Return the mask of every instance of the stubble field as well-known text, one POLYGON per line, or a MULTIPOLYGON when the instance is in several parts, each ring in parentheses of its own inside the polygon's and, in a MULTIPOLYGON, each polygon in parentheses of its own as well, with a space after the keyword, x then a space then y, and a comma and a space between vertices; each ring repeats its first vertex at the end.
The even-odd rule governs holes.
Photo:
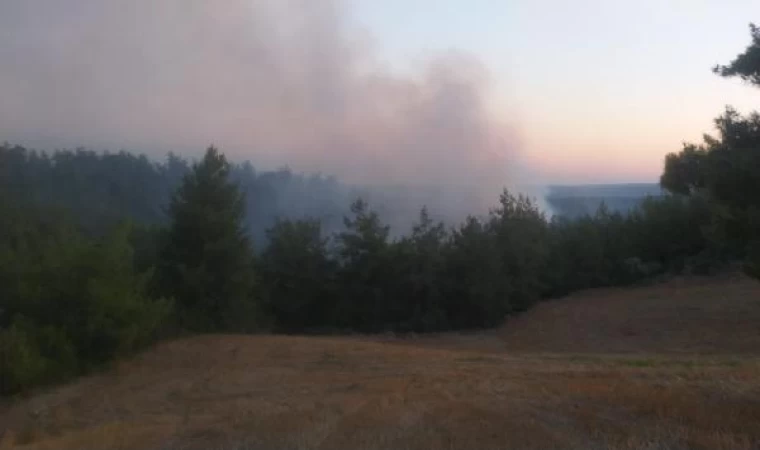
POLYGON ((350 337, 202 336, 165 343, 101 373, 0 405, 0 449, 568 449, 757 449, 760 442, 760 284, 737 275, 714 279, 677 279, 651 286, 590 291, 546 303, 492 331, 417 337, 371 336, 350 337))

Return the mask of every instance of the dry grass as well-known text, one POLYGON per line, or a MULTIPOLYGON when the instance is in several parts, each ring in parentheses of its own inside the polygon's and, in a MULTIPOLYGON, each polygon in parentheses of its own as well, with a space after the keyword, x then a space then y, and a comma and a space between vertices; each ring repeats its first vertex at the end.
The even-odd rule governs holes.
POLYGON ((0 407, 0 448, 51 449, 439 449, 757 449, 760 442, 760 285, 742 278, 705 281, 679 280, 653 287, 588 292, 563 301, 547 303, 495 332, 410 339, 208 336, 166 343, 107 372, 0 407))

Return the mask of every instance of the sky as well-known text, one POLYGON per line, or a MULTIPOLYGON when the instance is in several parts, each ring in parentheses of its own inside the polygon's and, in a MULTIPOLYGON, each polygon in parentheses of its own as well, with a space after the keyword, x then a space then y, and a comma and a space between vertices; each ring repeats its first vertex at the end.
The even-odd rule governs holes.
POLYGON ((760 106, 760 93, 737 81, 719 78, 709 70, 717 63, 726 64, 749 44, 748 23, 760 21, 760 2, 753 0, 542 0, 530 1, 470 0, 356 0, 354 13, 381 44, 383 57, 399 68, 406 69, 422 55, 448 48, 466 49, 484 61, 497 85, 492 103, 495 113, 518 126, 529 164, 545 178, 574 182, 654 181, 659 177, 665 153, 679 151, 684 141, 694 142, 713 129, 712 120, 729 104, 746 113, 760 106))
POLYGON ((169 150, 195 158, 211 142, 235 160, 249 159, 257 168, 289 166, 296 170, 333 174, 351 183, 443 185, 494 192, 502 186, 566 183, 656 182, 665 156, 712 130, 712 121, 728 103, 745 112, 760 104, 760 94, 739 81, 722 79, 711 73, 711 66, 729 61, 749 43, 748 22, 760 20, 760 2, 748 0, 576 0, 319 0, 1 0, 0 9, 0 140, 48 150, 65 147, 138 151, 161 159, 169 150))

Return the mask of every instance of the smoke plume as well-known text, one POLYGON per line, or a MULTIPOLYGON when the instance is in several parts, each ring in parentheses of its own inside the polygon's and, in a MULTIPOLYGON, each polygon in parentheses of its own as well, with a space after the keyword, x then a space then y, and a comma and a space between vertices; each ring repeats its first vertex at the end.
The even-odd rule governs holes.
POLYGON ((0 140, 50 149, 83 145, 90 148, 129 149, 159 156, 169 151, 194 155, 212 142, 235 160, 250 159, 256 167, 289 166, 298 171, 314 171, 334 175, 352 184, 388 186, 435 186, 438 193, 456 191, 488 194, 473 198, 491 205, 502 186, 509 185, 511 164, 517 157, 517 140, 512 129, 489 113, 487 104, 491 87, 487 70, 476 58, 464 52, 446 51, 432 58, 414 75, 397 75, 385 67, 372 48, 378 46, 351 20, 350 5, 339 0, 67 0, 11 0, 0 3, 0 140))

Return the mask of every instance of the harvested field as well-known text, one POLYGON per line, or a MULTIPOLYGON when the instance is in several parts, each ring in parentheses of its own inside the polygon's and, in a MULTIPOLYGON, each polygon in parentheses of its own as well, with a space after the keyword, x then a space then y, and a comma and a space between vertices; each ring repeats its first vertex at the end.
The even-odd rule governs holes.
POLYGON ((716 279, 678 279, 652 286, 589 291, 543 304, 495 331, 410 338, 374 337, 203 336, 164 343, 107 371, 0 406, 0 449, 207 449, 212 448, 299 449, 757 449, 760 442, 760 284, 739 276, 716 279))

